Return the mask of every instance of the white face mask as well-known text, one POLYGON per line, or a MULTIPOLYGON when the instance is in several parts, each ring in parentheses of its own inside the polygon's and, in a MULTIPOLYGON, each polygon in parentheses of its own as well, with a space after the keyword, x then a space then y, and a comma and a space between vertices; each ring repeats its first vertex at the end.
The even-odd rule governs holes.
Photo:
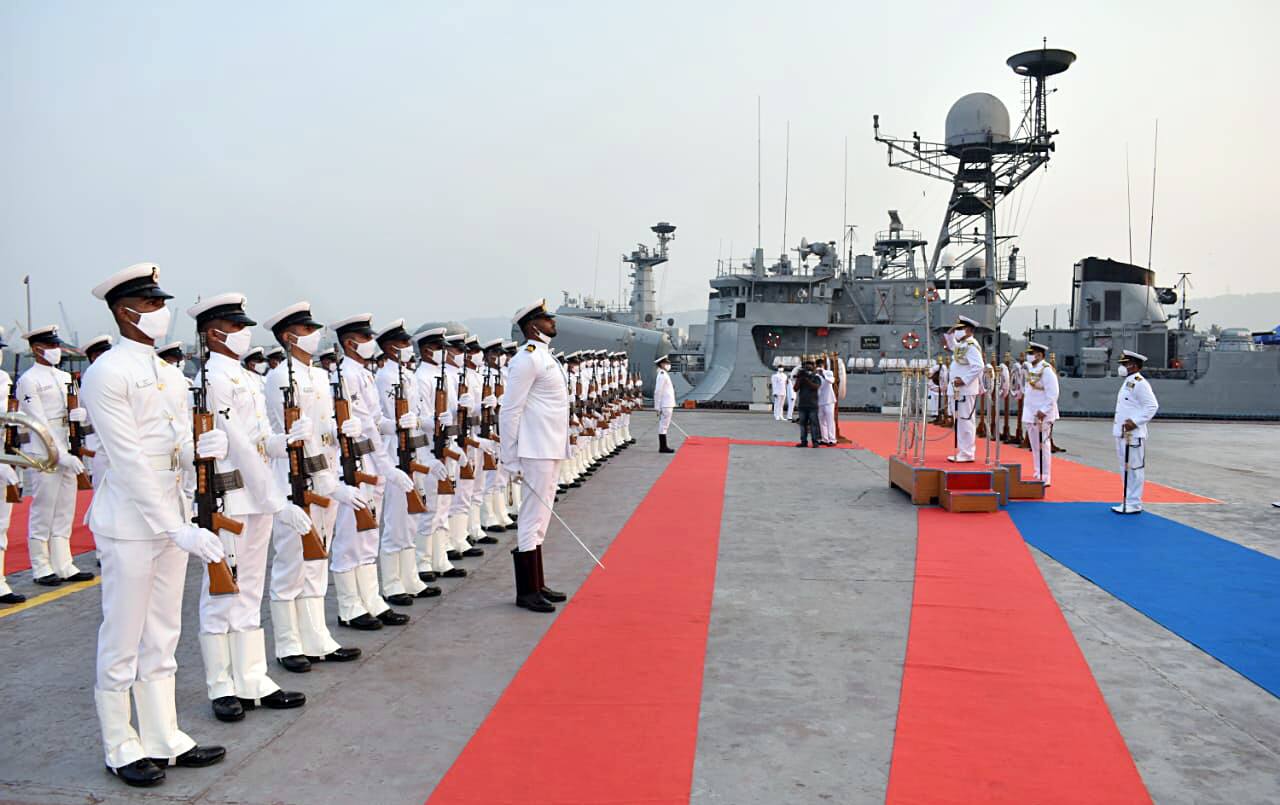
POLYGON ((455 366, 459 368, 463 368, 464 362, 464 355, 460 353, 452 357, 451 362, 455 366))
POLYGON ((179 372, 183 372, 185 368, 185 359, 178 361, 175 367, 179 372))
POLYGON ((301 351, 309 355, 314 355, 319 348, 321 337, 321 331, 317 330, 306 335, 296 337, 295 345, 301 351))
POLYGON ((171 312, 166 306, 153 311, 143 313, 130 308, 124 308, 139 317, 136 326, 144 335, 154 341, 162 339, 168 332, 171 320, 171 312))
POLYGON ((223 342, 227 349, 238 359, 245 354, 251 346, 252 334, 250 330, 246 329, 241 330, 233 333, 227 333, 217 330, 223 338, 223 342))
POLYGON ((358 343, 355 350, 358 356, 365 360, 372 359, 378 349, 376 341, 370 340, 369 341, 358 343))
POLYGON ((414 356, 413 348, 409 347, 399 347, 399 363, 406 364, 412 360, 414 356))
POLYGON ((261 376, 265 376, 269 370, 269 366, 266 362, 262 362, 255 365, 252 370, 253 371, 261 376))
POLYGON ((1118 377, 1125 377, 1129 374, 1128 367, 1124 365, 1119 365, 1116 371, 1118 377))
POLYGON ((43 349, 41 352, 42 357, 50 364, 56 366, 61 362, 62 352, 60 348, 43 349))
POLYGON ((535 331, 533 338, 545 344, 549 344, 552 340, 550 336, 540 331, 535 331))

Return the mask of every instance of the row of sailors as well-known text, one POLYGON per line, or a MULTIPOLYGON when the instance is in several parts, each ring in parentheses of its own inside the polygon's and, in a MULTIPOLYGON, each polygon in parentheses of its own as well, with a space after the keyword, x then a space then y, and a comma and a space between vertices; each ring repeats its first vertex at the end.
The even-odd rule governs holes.
MULTIPOLYGON (((199 639, 213 713, 222 721, 238 721, 256 707, 283 709, 305 705, 303 693, 284 690, 268 676, 260 602, 267 587, 277 664, 288 672, 309 672, 315 663, 355 661, 361 650, 339 644, 326 623, 324 600, 332 574, 340 626, 366 631, 405 624, 409 615, 393 610, 442 593, 433 581, 467 575, 458 564, 498 541, 490 534, 515 526, 517 604, 546 613, 567 597, 544 584, 541 550, 555 491, 579 485, 604 460, 630 444, 629 413, 640 401, 625 355, 593 352, 564 356, 551 406, 539 404, 542 339, 523 346, 499 339, 484 342, 452 326, 429 323, 410 333, 400 319, 375 330, 367 313, 331 323, 336 342, 333 376, 314 364, 323 328, 306 301, 288 306, 263 322, 285 353, 275 364, 251 348, 251 320, 243 294, 212 295, 188 310, 209 353, 196 386, 215 426, 193 439, 193 395, 172 348, 164 360, 152 344, 170 330, 171 316, 154 264, 137 264, 117 273, 92 290, 111 309, 122 338, 97 338, 83 346, 89 361, 78 402, 72 377, 58 368, 64 344, 52 325, 25 333, 36 362, 18 380, 15 395, 21 410, 41 420, 60 449, 55 472, 26 474, 32 501, 29 535, 35 580, 50 585, 93 578, 73 564, 69 543, 78 477, 89 473, 72 450, 73 430, 82 438, 96 489, 87 516, 101 563, 103 622, 99 631, 95 696, 108 770, 132 786, 161 783, 165 766, 207 766, 224 758, 223 747, 200 746, 177 727, 174 693, 181 606, 188 554, 206 563, 200 593, 199 639), (218 513, 240 528, 195 526, 196 463, 212 464, 212 474, 201 476, 219 490, 218 513), (544 465, 542 440, 550 444, 551 483, 532 504, 521 492, 544 465), (577 438, 570 435, 566 365, 582 380, 577 438), (211 569, 230 565, 235 575, 229 595, 211 589, 211 569), (339 457, 344 444, 359 458, 353 478, 339 457), (346 401, 350 414, 340 425, 334 395, 346 401), (307 535, 319 536, 320 554, 308 553, 307 535), (275 551, 268 580, 268 542, 275 551)), ((543 306, 517 312, 522 331, 533 319, 554 320, 543 306)), ((22 481, 2 463, 0 480, 14 488, 22 481)), ((1 536, 6 535, 11 503, 4 503, 1 536)), ((13 596, 0 575, 0 594, 13 596)))

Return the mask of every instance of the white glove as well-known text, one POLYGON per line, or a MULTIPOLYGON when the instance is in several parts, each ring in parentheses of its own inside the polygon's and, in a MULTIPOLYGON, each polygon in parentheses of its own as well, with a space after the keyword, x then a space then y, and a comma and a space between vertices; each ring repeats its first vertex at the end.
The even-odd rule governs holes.
POLYGON ((473 404, 473 398, 470 392, 466 392, 458 396, 458 405, 462 407, 471 408, 473 404))
POLYGON ((401 491, 407 492, 414 488, 414 484, 410 476, 398 468, 392 468, 386 475, 388 482, 401 491))
POLYGON ((225 553, 221 541, 218 536, 208 530, 191 525, 186 525, 177 530, 168 532, 168 537, 180 548, 207 563, 218 562, 225 558, 225 553))
POLYGON ((483 407, 488 408, 495 408, 498 404, 498 398, 494 395, 490 394, 489 396, 483 398, 482 403, 483 407))
POLYGON ((227 457, 229 444, 226 433, 217 429, 213 429, 202 434, 199 438, 196 445, 196 452, 199 458, 206 459, 222 460, 227 457))
POLYGON ((313 524, 310 518, 302 508, 289 502, 277 515, 280 521, 286 528, 299 534, 305 534, 311 531, 313 524))
POLYGON ((61 451, 58 458, 57 465, 61 468, 77 475, 85 471, 82 463, 77 457, 66 451, 61 451))
POLYGON ((399 418, 398 423, 399 427, 403 429, 417 429, 419 422, 417 415, 411 411, 405 413, 399 418))
POLYGON ((427 465, 429 468, 429 478, 436 480, 447 480, 449 477, 447 467, 444 463, 432 457, 428 460, 427 465))
POLYGON ((395 434, 396 425, 395 421, 386 417, 379 420, 379 433, 384 436, 389 436, 395 434))
POLYGON ((469 465, 470 461, 468 454, 469 451, 465 449, 461 450, 461 456, 457 460, 457 462, 460 467, 465 467, 469 465))
POLYGON ((9 485, 14 486, 18 485, 19 480, 17 473, 12 466, 6 463, 0 463, 0 485, 9 485))
POLYGON ((498 452, 497 445, 493 440, 487 439, 479 439, 480 448, 483 452, 496 457, 498 452))
POLYGON ((307 417, 303 416, 297 419, 293 426, 289 431, 287 440, 290 444, 309 440, 313 436, 314 427, 311 419, 307 417))
POLYGON ((357 488, 343 484, 339 484, 331 491, 330 496, 339 502, 347 505, 357 510, 363 510, 368 508, 368 503, 364 496, 357 488))
POLYGON ((363 430, 360 421, 352 416, 342 423, 340 430, 342 435, 350 439, 358 439, 362 434, 363 430))
POLYGON ((68 417, 69 421, 81 424, 85 423, 87 420, 87 411, 81 407, 72 408, 68 413, 68 417))

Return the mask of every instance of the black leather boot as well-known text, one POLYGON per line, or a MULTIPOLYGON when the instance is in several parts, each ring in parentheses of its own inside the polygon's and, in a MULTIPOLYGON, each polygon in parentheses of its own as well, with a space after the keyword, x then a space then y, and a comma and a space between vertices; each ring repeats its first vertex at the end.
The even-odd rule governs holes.
POLYGON ((534 551, 524 551, 512 550, 517 595, 516 600, 516 606, 534 611, 547 613, 555 611, 555 606, 544 598, 538 590, 536 584, 536 555, 534 551))
POLYGON ((536 558, 535 565, 536 577, 535 587, 546 601, 555 603, 567 601, 567 595, 561 592, 552 589, 546 586, 545 581, 543 567, 543 557, 542 546, 538 546, 534 551, 536 558))
POLYGON ((667 434, 659 434, 659 453, 674 453, 675 451, 668 446, 667 438, 667 434))

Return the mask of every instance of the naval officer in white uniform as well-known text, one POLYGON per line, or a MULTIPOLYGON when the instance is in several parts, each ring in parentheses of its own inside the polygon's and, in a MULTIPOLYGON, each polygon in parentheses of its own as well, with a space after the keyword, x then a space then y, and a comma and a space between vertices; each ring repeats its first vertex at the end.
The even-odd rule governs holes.
POLYGON ((770 379, 774 419, 781 422, 784 418, 787 395, 788 377, 782 365, 779 364, 770 379))
POLYGON ((1140 374, 1147 357, 1139 353, 1124 349, 1117 372, 1124 380, 1119 390, 1113 424, 1113 435, 1116 440, 1117 454, 1121 464, 1124 498, 1121 504, 1111 508, 1116 514, 1137 514, 1142 512, 1142 497, 1145 479, 1145 455, 1148 433, 1148 424, 1158 412, 1158 402, 1149 382, 1140 374))
POLYGON ((965 316, 959 316, 957 322, 947 335, 952 360, 949 372, 955 422, 956 453, 948 457, 948 461, 959 463, 971 463, 975 460, 976 437, 976 413, 980 400, 985 363, 981 348, 974 336, 977 322, 965 316))
POLYGON ((32 496, 28 528, 28 543, 33 579, 38 585, 55 586, 67 582, 93 579, 93 573, 78 570, 72 559, 70 540, 76 505, 78 475, 84 471, 83 463, 69 449, 69 422, 85 423, 87 416, 83 408, 67 409, 67 391, 72 375, 56 367, 61 361, 63 343, 54 325, 34 329, 24 335, 35 361, 17 380, 16 391, 20 411, 36 419, 46 427, 59 451, 57 469, 50 474, 28 469, 26 473, 26 492, 32 496))
POLYGON ((1031 448, 1033 479, 1042 481, 1046 487, 1051 486, 1052 462, 1052 425, 1059 417, 1058 405, 1059 385, 1056 370, 1046 361, 1047 346, 1031 341, 1028 345, 1028 369, 1022 374, 1023 390, 1022 418, 1031 448))
MULTIPOLYGON (((220 538, 191 524, 190 504, 183 489, 184 477, 192 475, 192 436, 187 379, 155 355, 154 343, 168 332, 171 314, 164 301, 171 297, 158 286, 158 268, 153 264, 137 264, 117 273, 93 289, 94 296, 107 302, 121 335, 120 342, 100 358, 86 376, 81 396, 106 454, 108 467, 92 503, 89 523, 101 557, 103 621, 98 634, 95 697, 108 770, 132 786, 160 784, 170 763, 185 767, 205 766, 221 761, 226 751, 218 746, 201 747, 179 728, 175 704, 176 648, 180 637, 182 600, 188 553, 208 563, 225 558, 220 538), (131 701, 137 712, 137 730, 131 723, 131 701)), ((218 434, 206 435, 196 447, 204 456, 207 441, 217 449, 218 434)))
POLYGON ((554 602, 565 601, 567 596, 546 586, 543 576, 541 547, 549 524, 556 491, 559 462, 570 458, 568 381, 564 368, 552 355, 548 346, 556 334, 555 316, 547 310, 545 298, 516 311, 513 320, 527 340, 511 361, 500 414, 501 461, 513 478, 523 476, 522 484, 529 493, 523 497, 517 524, 517 546, 513 553, 518 606, 539 612, 555 611, 554 602))
POLYGON ((667 435, 671 423, 676 402, 674 389, 668 373, 671 367, 669 357, 664 355, 655 361, 657 368, 654 391, 654 408, 658 418, 659 453, 671 453, 676 452, 668 446, 667 435))
POLYGON ((264 634, 260 620, 273 518, 278 516, 303 533, 312 527, 304 510, 287 502, 273 475, 271 460, 286 457, 286 436, 272 433, 259 380, 242 366, 240 359, 249 349, 254 321, 244 312, 245 297, 237 292, 209 296, 186 311, 202 335, 208 354, 201 371, 208 411, 213 412, 215 428, 226 436, 226 453, 215 457, 216 478, 224 480, 223 513, 242 524, 242 533, 219 532, 225 550, 235 569, 238 592, 230 595, 211 596, 207 570, 200 588, 200 646, 205 668, 207 691, 215 718, 227 722, 238 722, 259 705, 269 709, 290 709, 305 705, 305 694, 282 690, 267 674, 264 634))

